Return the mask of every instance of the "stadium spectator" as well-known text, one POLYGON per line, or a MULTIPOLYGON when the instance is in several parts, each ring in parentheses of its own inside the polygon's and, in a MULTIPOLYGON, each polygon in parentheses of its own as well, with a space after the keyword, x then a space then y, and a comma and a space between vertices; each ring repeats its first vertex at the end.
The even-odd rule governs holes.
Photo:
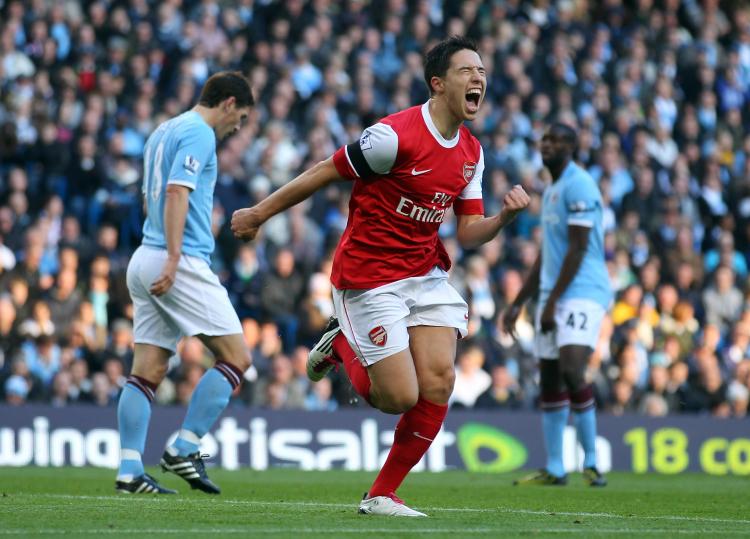
POLYGON ((705 310, 705 318, 707 323, 717 326, 722 334, 727 332, 738 319, 744 304, 743 295, 734 283, 735 276, 733 270, 728 266, 720 266, 716 271, 714 277, 714 284, 708 287, 703 294, 703 303, 705 310))
POLYGON ((269 376, 258 383, 254 405, 271 409, 303 409, 305 401, 305 391, 294 381, 294 372, 291 360, 286 355, 277 355, 272 361, 269 376))
POLYGON ((506 365, 497 365, 492 368, 491 375, 492 382, 490 386, 485 392, 478 396, 473 406, 478 409, 503 409, 507 410, 518 409, 523 405, 523 401, 520 388, 506 365))
POLYGON ((306 368, 307 357, 310 351, 310 350, 307 346, 299 345, 293 351, 290 358, 294 376, 293 383, 299 386, 299 387, 303 393, 307 393, 310 389, 310 385, 311 380, 307 377, 306 368))
POLYGON ((69 371, 71 376, 70 387, 68 393, 71 400, 79 403, 92 401, 92 382, 89 377, 89 370, 88 365, 84 359, 76 359, 69 365, 69 371))
POLYGON ((476 345, 470 345, 458 355, 456 362, 456 375, 454 387, 450 402, 453 407, 472 408, 478 397, 491 387, 492 379, 489 373, 482 368, 485 362, 485 355, 483 349, 476 345))
POLYGON ((4 365, 5 361, 10 359, 15 352, 19 339, 17 333, 14 329, 17 312, 12 300, 9 295, 5 294, 0 297, 0 369, 4 365))
POLYGON ((128 321, 123 319, 119 319, 114 321, 112 325, 109 344, 104 349, 100 355, 107 358, 107 361, 112 360, 120 361, 125 374, 129 373, 133 362, 133 351, 134 341, 132 324, 128 321))
POLYGON ((261 315, 264 319, 272 321, 277 325, 281 333, 284 351, 290 353, 297 339, 297 332, 299 324, 298 315, 304 284, 303 278, 295 271, 295 260, 293 252, 289 249, 282 249, 276 254, 272 270, 263 277, 263 284, 260 294, 261 315))
POLYGON ((25 403, 29 392, 27 381, 22 376, 16 375, 11 375, 6 381, 4 386, 5 402, 8 404, 17 406, 25 403))
POLYGON ((92 402, 97 406, 105 407, 116 405, 120 388, 116 386, 112 386, 109 381, 106 374, 102 372, 96 372, 92 378, 92 402))
POLYGON ((312 385, 311 390, 305 399, 304 406, 306 410, 317 411, 334 411, 339 408, 337 401, 333 398, 332 391, 332 384, 330 378, 324 378, 312 385))
POLYGON ((63 407, 68 405, 72 400, 70 395, 72 383, 72 378, 70 372, 67 370, 61 370, 56 373, 52 381, 50 404, 54 407, 63 407))
POLYGON ((61 369, 61 351, 60 347, 53 338, 51 334, 41 334, 36 337, 34 341, 26 341, 22 347, 22 352, 24 360, 28 366, 30 373, 39 378, 41 382, 47 390, 51 387, 52 381, 55 375, 61 369))
POLYGON ((49 296, 47 301, 50 309, 51 321, 55 329, 55 334, 58 338, 68 335, 70 330, 70 325, 75 315, 79 309, 82 299, 80 292, 76 289, 77 281, 75 269, 67 268, 59 272, 57 278, 57 285, 49 292, 49 296))

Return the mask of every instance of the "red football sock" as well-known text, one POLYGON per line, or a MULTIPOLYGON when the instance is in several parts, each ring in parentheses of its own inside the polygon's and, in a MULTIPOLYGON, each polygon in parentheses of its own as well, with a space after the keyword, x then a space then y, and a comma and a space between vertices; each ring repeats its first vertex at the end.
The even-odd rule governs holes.
POLYGON ((343 333, 340 333, 334 338, 332 347, 334 355, 341 360, 353 387, 357 393, 370 403, 370 392, 371 382, 367 370, 362 364, 353 349, 352 349, 343 333))
POLYGON ((383 466, 369 492, 370 497, 387 495, 395 492, 411 469, 416 465, 427 451, 442 425, 448 410, 448 406, 436 404, 428 401, 420 396, 415 406, 403 414, 396 428, 393 445, 383 466))

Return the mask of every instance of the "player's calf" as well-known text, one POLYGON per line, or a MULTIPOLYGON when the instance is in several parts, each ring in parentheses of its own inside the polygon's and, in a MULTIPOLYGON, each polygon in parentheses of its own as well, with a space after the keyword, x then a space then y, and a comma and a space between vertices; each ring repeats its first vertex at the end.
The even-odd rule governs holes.
POLYGON ((202 458, 199 452, 201 438, 206 434, 226 407, 232 394, 242 381, 243 373, 234 365, 224 361, 217 361, 213 368, 204 373, 193 393, 184 422, 175 441, 167 449, 161 459, 162 467, 179 475, 188 481, 192 487, 210 493, 219 493, 219 489, 206 476, 202 458))
POLYGON ((594 486, 604 486, 606 482, 596 468, 597 464, 596 445, 597 431, 595 403, 593 391, 591 385, 586 385, 580 389, 571 393, 571 408, 573 412, 573 420, 577 433, 578 438, 584 450, 583 468, 593 471, 586 480, 594 486))

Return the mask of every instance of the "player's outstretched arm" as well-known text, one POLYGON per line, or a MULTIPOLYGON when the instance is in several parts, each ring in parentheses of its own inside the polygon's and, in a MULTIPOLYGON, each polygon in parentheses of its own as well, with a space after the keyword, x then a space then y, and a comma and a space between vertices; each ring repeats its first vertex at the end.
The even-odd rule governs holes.
POLYGON ((556 303, 568 287, 575 277, 580 267, 587 250, 591 228, 586 226, 568 225, 568 248, 557 280, 551 292, 541 316, 540 323, 542 331, 549 331, 553 330, 555 325, 554 318, 554 312, 556 303))
POLYGON ((529 196, 521 186, 516 186, 503 197, 503 208, 498 215, 491 217, 484 217, 477 215, 459 215, 457 219, 457 239, 460 245, 465 248, 474 248, 493 239, 498 234, 500 230, 512 221, 518 213, 526 208, 530 201, 529 196))
POLYGON ((151 294, 160 296, 168 292, 174 282, 177 268, 181 255, 185 223, 189 205, 189 198, 190 190, 185 186, 174 184, 168 184, 166 188, 166 197, 164 215, 165 238, 167 245, 168 257, 161 274, 153 283, 150 289, 151 294))
POLYGON ((537 258, 519 293, 510 305, 506 308, 501 317, 503 330, 515 339, 517 338, 515 330, 516 321, 521 312, 524 304, 538 293, 540 281, 541 263, 541 252, 537 258))
POLYGON ((343 180, 333 163, 333 158, 328 158, 304 172, 259 203, 252 207, 238 210, 233 213, 231 223, 231 229, 236 237, 245 241, 249 241, 255 238, 261 225, 273 216, 306 199, 318 190, 334 182, 343 180))

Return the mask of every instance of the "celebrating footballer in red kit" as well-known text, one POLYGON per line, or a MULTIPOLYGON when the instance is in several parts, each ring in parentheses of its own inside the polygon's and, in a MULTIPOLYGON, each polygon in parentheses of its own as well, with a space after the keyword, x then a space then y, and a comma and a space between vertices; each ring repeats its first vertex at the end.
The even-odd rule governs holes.
MULTIPOLYGON (((450 141, 443 137, 430 116, 428 103, 389 116, 365 130, 359 141, 339 149, 333 156, 333 162, 340 176, 355 181, 350 207, 350 218, 334 260, 332 282, 337 289, 369 289, 410 277, 425 275, 435 266, 447 270, 451 264, 436 232, 450 207, 459 215, 479 215, 483 213, 481 179, 484 166, 481 145, 463 125, 450 141)), ((477 86, 476 95, 478 100, 483 89, 477 86)))
POLYGON ((309 378, 317 382, 334 366, 342 363, 355 390, 373 406, 386 413, 401 415, 389 455, 379 474, 359 504, 359 513, 393 516, 427 516, 407 506, 394 494, 410 470, 419 462, 442 427, 455 378, 454 367, 457 337, 467 334, 468 305, 447 280, 450 261, 437 233, 450 207, 456 215, 457 241, 468 249, 492 240, 530 201, 520 185, 505 194, 501 213, 484 218, 481 185, 484 165, 481 145, 463 124, 475 118, 486 93, 485 70, 475 44, 464 37, 451 37, 437 44, 424 58, 425 81, 431 94, 428 102, 386 117, 364 131, 359 140, 338 150, 331 158, 317 164, 255 206, 234 212, 231 228, 240 239, 252 240, 264 222, 334 181, 354 181, 347 226, 336 251, 331 275, 336 315, 309 356, 307 368, 309 378))

